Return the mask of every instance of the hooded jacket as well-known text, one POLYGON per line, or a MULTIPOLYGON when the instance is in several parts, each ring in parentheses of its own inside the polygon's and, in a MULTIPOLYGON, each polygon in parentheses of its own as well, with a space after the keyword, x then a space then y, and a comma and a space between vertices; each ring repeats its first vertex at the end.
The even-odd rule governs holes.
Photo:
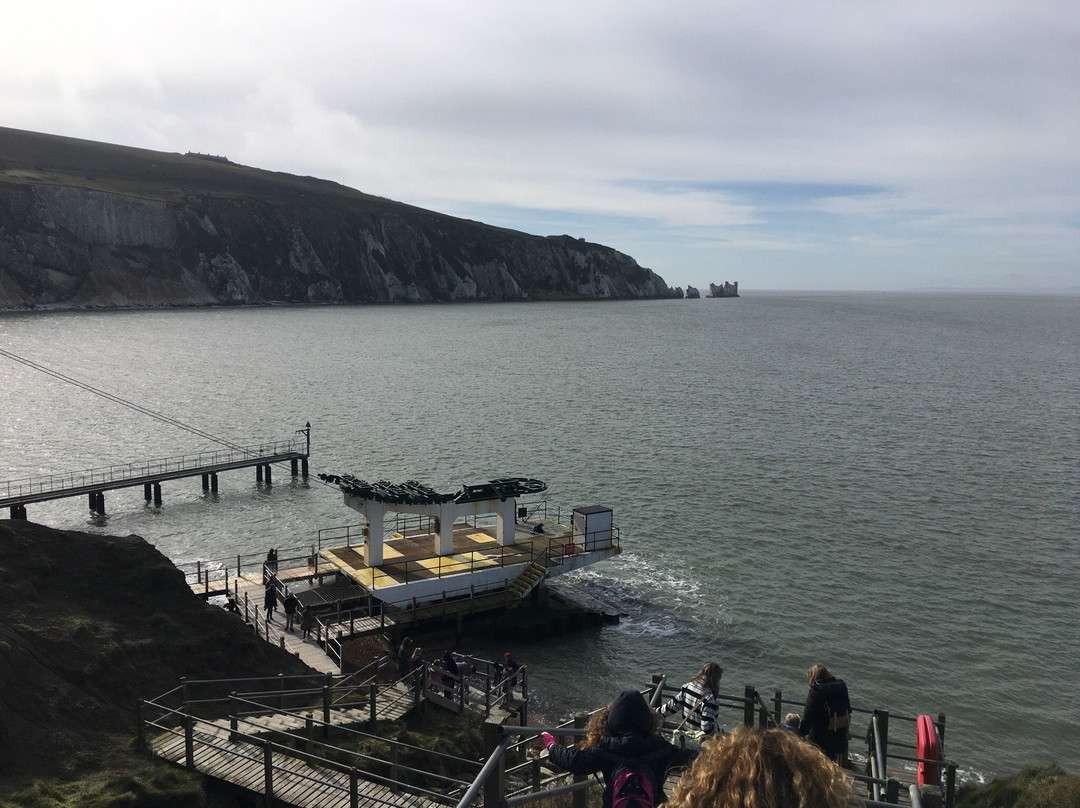
POLYGON ((627 690, 620 693, 610 704, 605 727, 606 733, 594 747, 572 748, 557 743, 550 746, 548 752, 550 762, 574 774, 600 773, 604 779, 603 808, 610 808, 612 803, 613 772, 617 766, 628 760, 638 760, 652 772, 657 804, 666 801, 663 784, 669 770, 676 767, 688 765, 696 755, 696 751, 679 749, 655 733, 654 714, 642 695, 637 690, 627 690))
POLYGON ((832 676, 818 682, 809 689, 799 729, 799 735, 809 738, 819 746, 826 755, 837 758, 847 750, 848 728, 829 730, 830 716, 850 714, 851 707, 846 684, 842 679, 832 676))

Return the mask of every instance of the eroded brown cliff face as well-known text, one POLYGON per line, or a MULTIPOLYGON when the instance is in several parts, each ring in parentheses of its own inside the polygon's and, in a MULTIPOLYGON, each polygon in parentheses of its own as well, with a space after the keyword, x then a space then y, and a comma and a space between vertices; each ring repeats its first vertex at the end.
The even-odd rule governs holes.
POLYGON ((382 303, 469 300, 562 300, 672 297, 664 280, 617 250, 565 236, 539 237, 451 217, 367 195, 329 182, 253 169, 198 155, 167 154, 0 128, 0 308, 55 307, 126 307, 268 303, 382 303))

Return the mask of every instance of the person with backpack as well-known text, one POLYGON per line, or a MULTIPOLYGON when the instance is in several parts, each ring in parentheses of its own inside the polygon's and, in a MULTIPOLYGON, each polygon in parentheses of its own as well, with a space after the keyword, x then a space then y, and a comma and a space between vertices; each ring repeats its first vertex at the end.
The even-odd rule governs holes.
POLYGON ((809 737, 822 751, 825 755, 842 765, 847 752, 848 742, 848 729, 851 718, 851 706, 846 683, 831 673, 824 665, 819 663, 810 668, 807 675, 809 689, 798 731, 802 737, 809 737))
POLYGON ((624 690, 606 707, 594 714, 586 727, 586 736, 578 747, 570 747, 556 743, 554 737, 548 733, 542 734, 551 764, 575 774, 600 773, 604 783, 603 808, 652 808, 666 800, 663 784, 669 770, 689 764, 697 754, 696 750, 680 749, 659 736, 660 718, 649 706, 640 692, 633 690, 624 690))

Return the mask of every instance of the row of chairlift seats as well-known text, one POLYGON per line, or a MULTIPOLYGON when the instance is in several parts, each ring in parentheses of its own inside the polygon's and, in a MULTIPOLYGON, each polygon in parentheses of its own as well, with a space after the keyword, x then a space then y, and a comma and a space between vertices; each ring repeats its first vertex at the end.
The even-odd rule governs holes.
POLYGON ((328 483, 339 486, 344 493, 387 504, 404 504, 415 505, 438 504, 453 501, 458 503, 480 501, 497 498, 501 500, 539 493, 546 490, 546 484, 539 480, 527 478, 499 478, 481 484, 465 485, 456 493, 440 493, 414 479, 398 484, 387 481, 370 482, 346 475, 318 474, 319 478, 328 483))

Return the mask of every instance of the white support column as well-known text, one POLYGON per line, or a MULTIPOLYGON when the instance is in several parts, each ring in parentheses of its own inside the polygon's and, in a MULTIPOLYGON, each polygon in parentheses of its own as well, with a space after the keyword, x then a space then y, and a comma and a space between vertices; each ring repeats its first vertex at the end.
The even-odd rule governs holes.
POLYGON ((498 542, 501 546, 510 546, 515 544, 515 521, 516 499, 511 498, 495 503, 496 519, 496 535, 498 542))
POLYGON ((452 555, 454 548, 454 526, 456 519, 456 503, 451 502, 439 506, 439 531, 436 541, 436 555, 452 555))
POLYGON ((364 554, 365 562, 368 567, 375 567, 383 565, 384 555, 384 528, 385 506, 381 503, 366 500, 365 506, 361 511, 367 518, 368 534, 365 539, 365 550, 364 554))

